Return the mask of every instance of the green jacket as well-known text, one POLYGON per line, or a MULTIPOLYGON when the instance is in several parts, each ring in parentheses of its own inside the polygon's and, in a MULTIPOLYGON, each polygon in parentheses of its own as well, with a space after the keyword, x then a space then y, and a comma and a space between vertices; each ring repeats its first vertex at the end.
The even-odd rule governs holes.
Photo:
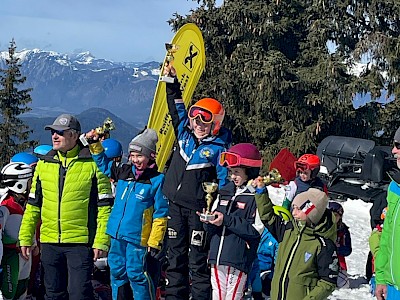
POLYGON ((108 251, 109 245, 109 238, 105 232, 108 219, 111 210, 112 200, 111 184, 108 178, 100 172, 92 158, 88 149, 77 146, 64 155, 53 150, 37 164, 34 175, 27 205, 22 221, 19 236, 20 246, 31 246, 37 223, 41 218, 40 239, 41 243, 73 243, 86 244, 95 248, 108 251))
POLYGON ((394 181, 392 181, 389 186, 387 195, 388 207, 381 236, 379 247, 375 260, 376 284, 389 284, 394 286, 398 289, 400 289, 400 227, 400 185, 394 181))
POLYGON ((272 282, 271 295, 271 300, 319 300, 326 299, 334 290, 336 286, 338 271, 338 262, 335 243, 337 233, 333 215, 327 208, 319 224, 312 228, 304 222, 300 222, 293 220, 287 222, 278 216, 274 214, 273 205, 266 192, 262 194, 256 194, 256 200, 261 220, 279 243, 279 248, 272 282))

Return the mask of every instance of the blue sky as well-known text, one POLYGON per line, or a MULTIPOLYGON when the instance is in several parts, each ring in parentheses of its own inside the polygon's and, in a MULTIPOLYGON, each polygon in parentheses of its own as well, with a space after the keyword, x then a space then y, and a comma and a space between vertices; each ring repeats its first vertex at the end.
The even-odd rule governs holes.
POLYGON ((1 0, 0 11, 0 51, 7 50, 10 40, 15 37, 18 50, 36 48, 64 53, 89 51, 97 58, 103 58, 115 61, 161 61, 165 53, 164 44, 172 39, 173 34, 167 22, 175 12, 184 15, 188 14, 190 10, 198 6, 197 1, 187 0, 85 0, 81 1, 39 0, 1 0))

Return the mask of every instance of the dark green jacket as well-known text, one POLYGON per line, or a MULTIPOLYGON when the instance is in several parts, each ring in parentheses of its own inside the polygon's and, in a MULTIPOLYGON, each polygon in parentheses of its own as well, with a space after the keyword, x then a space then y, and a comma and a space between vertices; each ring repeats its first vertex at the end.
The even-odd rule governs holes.
POLYGON ((108 251, 110 239, 105 232, 113 200, 110 181, 105 175, 101 173, 87 148, 81 149, 77 146, 64 155, 53 150, 39 161, 36 167, 29 196, 28 203, 22 221, 19 236, 20 246, 31 246, 37 222, 41 219, 40 238, 41 243, 53 243, 86 244, 95 248, 108 251))
POLYGON ((271 296, 271 300, 319 300, 326 299, 334 290, 336 286, 338 271, 338 262, 335 243, 337 234, 333 215, 327 208, 320 222, 313 228, 309 227, 305 222, 299 222, 294 220, 287 222, 274 214, 273 205, 266 192, 255 196, 261 220, 279 243, 279 249, 272 283, 271 296))

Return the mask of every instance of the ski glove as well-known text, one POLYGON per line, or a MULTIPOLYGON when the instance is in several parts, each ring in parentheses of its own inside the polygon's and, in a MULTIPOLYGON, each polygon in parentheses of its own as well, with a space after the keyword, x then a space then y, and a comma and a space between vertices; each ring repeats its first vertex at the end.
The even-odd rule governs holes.
POLYGON ((166 83, 166 89, 167 95, 172 96, 173 94, 174 98, 175 99, 182 99, 182 93, 180 88, 180 84, 176 76, 174 78, 174 83, 166 83))
POLYGON ((163 253, 159 250, 154 248, 150 248, 149 253, 150 256, 155 259, 159 261, 162 259, 163 253))

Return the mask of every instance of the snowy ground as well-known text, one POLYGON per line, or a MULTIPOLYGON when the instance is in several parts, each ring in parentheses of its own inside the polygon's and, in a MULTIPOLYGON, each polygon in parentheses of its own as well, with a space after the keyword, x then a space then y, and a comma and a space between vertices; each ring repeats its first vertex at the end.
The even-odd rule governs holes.
MULTIPOLYGON (((369 250, 368 238, 371 232, 369 211, 372 205, 361 200, 349 200, 341 203, 344 208, 344 213, 343 220, 349 228, 351 234, 353 251, 351 255, 346 258, 348 268, 348 272, 350 276, 350 289, 343 289, 337 290, 327 299, 334 300, 351 300, 358 299, 362 300, 377 299, 369 293, 369 286, 364 278, 365 272, 365 267, 369 250)), ((279 189, 268 187, 269 193, 275 204, 280 204, 284 196, 284 192, 283 188, 279 189)))

